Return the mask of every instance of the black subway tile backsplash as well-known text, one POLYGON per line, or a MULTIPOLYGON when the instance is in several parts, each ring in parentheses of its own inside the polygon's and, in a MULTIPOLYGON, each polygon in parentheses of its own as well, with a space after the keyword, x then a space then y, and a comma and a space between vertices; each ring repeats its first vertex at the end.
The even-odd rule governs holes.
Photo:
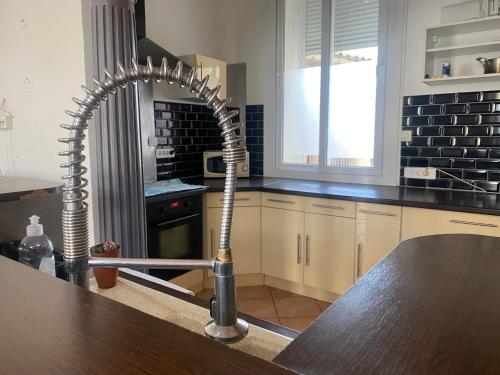
POLYGON ((488 156, 488 149, 480 148, 467 148, 465 154, 466 157, 469 158, 487 158, 488 156))
POLYGON ((431 99, 431 95, 422 95, 418 96, 412 96, 410 100, 410 105, 425 105, 432 104, 431 99))
POLYGON ((470 92, 468 93, 460 93, 456 94, 456 101, 459 103, 464 103, 476 102, 480 101, 481 95, 481 93, 477 92, 470 92))
MULTIPOLYGON (((418 114, 421 115, 438 115, 443 113, 442 111, 443 109, 441 105, 427 105, 423 106, 419 106, 418 109, 418 114)), ((408 107, 411 108, 415 108, 413 107, 408 107)))
POLYGON ((439 148, 427 147, 423 147, 419 148, 415 147, 407 147, 417 149, 417 153, 419 149, 420 151, 420 156, 427 157, 439 157, 440 155, 440 150, 439 148))
POLYGON ((429 188, 472 190, 476 186, 490 192, 500 192, 500 91, 482 92, 448 93, 404 97, 402 126, 403 130, 412 130, 412 141, 402 143, 401 154, 401 185, 429 188), (438 168, 437 180, 423 180, 404 178, 404 166, 421 167, 429 166, 438 168), (467 181, 469 184, 455 180, 453 176, 467 181))
POLYGON ((489 92, 483 92, 482 95, 482 100, 483 102, 490 101, 500 101, 500 91, 493 91, 489 92))
POLYGON ((455 137, 455 145, 457 146, 472 147, 477 146, 478 141, 477 138, 473 137, 455 137))
POLYGON ((453 146, 455 141, 453 137, 433 137, 429 139, 431 140, 430 145, 435 146, 453 146))
POLYGON ((474 185, 485 190, 488 192, 498 192, 499 184, 498 182, 482 181, 476 181, 474 185))
POLYGON ((419 116, 415 117, 408 117, 408 126, 417 126, 428 125, 430 120, 430 117, 426 116, 419 116))
MULTIPOLYGON (((157 137, 164 137, 168 145, 174 146, 176 155, 173 159, 157 159, 157 172, 159 180, 173 178, 203 176, 203 152, 208 150, 213 151, 222 149, 222 139, 217 121, 209 108, 201 104, 195 104, 164 102, 154 102, 155 114, 155 133, 157 137)), ((247 146, 250 153, 250 166, 251 174, 263 175, 263 105, 246 107, 248 121, 246 129, 246 138, 256 145, 247 146)), ((239 115, 234 119, 239 122, 239 115)))
POLYGON ((419 127, 418 130, 418 135, 423 136, 437 136, 441 135, 441 129, 440 127, 430 126, 426 126, 422 127, 419 127))
POLYGON ((442 148, 441 151, 441 156, 444 157, 463 157, 464 155, 464 149, 462 148, 442 148))
POLYGON ((478 170, 464 170, 463 174, 463 178, 465 179, 476 180, 486 180, 487 176, 487 171, 483 170, 482 171, 478 170))
POLYGON ((446 104, 445 107, 444 113, 447 114, 465 114, 467 109, 467 106, 464 104, 446 104))
POLYGON ((461 126, 445 126, 447 127, 443 127, 443 132, 441 133, 445 136, 464 136, 466 132, 466 128, 461 126))
POLYGON ((492 114, 491 115, 487 114, 485 115, 481 115, 481 124, 499 124, 500 122, 500 115, 492 114))
POLYGON ((488 113, 492 112, 492 108, 493 108, 491 103, 471 103, 473 104, 469 104, 469 113, 488 113))
POLYGON ((433 95, 433 101, 432 99, 433 104, 443 104, 454 103, 455 101, 455 94, 435 94, 437 95, 433 95))
POLYGON ((481 169, 488 169, 500 170, 500 160, 493 160, 489 159, 491 160, 477 160, 476 164, 476 168, 481 169))
POLYGON ((455 116, 454 120, 454 124, 459 125, 476 125, 480 123, 480 116, 476 115, 461 115, 459 116, 455 116))
POLYGON ((444 115, 442 116, 432 116, 431 119, 431 123, 434 125, 453 125, 454 123, 454 117, 450 115, 444 115))

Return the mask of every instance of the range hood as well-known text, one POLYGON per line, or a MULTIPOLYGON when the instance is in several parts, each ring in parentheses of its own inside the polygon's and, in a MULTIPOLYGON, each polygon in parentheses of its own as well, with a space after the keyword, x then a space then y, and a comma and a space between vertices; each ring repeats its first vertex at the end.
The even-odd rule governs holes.
MULTIPOLYGON (((146 60, 148 56, 151 56, 153 61, 154 66, 160 66, 163 57, 167 58, 170 67, 175 67, 179 60, 179 58, 162 47, 146 36, 145 6, 145 0, 137 0, 135 7, 136 26, 137 36, 137 44, 138 62, 142 65, 146 65, 146 60)), ((185 64, 185 69, 190 69, 191 67, 185 64)))

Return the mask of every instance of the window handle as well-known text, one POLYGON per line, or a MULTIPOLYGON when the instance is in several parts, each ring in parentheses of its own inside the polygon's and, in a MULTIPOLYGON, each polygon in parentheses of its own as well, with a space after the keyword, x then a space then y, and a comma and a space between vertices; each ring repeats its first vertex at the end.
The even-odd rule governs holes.
POLYGON ((450 220, 450 223, 467 225, 478 226, 494 228, 498 228, 498 225, 494 224, 478 222, 465 221, 461 220, 450 220))

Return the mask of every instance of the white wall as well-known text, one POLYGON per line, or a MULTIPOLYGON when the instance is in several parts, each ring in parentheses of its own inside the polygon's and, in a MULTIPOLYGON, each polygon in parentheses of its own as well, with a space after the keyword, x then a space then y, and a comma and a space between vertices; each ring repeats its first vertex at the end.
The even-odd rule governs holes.
POLYGON ((67 132, 58 126, 62 123, 68 123, 70 119, 63 110, 76 108, 70 97, 82 95, 80 86, 85 80, 82 17, 80 0, 19 0, 2 2, 0 16, 0 49, 2 57, 0 63, 0 100, 5 97, 9 110, 14 112, 13 128, 9 130, 0 130, 0 170, 4 175, 31 177, 53 180, 59 180, 63 171, 58 165, 64 160, 56 154, 65 147, 57 141, 58 137, 63 137, 67 132))
MULTIPOLYGON (((60 181, 62 174, 67 172, 58 165, 67 160, 57 154, 67 146, 58 142, 57 138, 67 136, 68 132, 60 127, 60 123, 71 123, 71 118, 63 111, 76 109, 76 105, 71 101, 72 97, 83 97, 83 91, 79 88, 85 81, 84 45, 81 0, 18 0, 2 2, 0 14, 0 101, 5 97, 8 109, 14 113, 13 128, 8 130, 0 130, 0 174, 11 176, 29 177, 60 181)), ((92 214, 89 213, 91 236, 92 240, 92 214)))
POLYGON ((452 92, 461 92, 483 90, 498 90, 499 86, 498 81, 449 85, 442 85, 430 86, 422 82, 424 67, 425 31, 427 27, 438 25, 441 23, 441 7, 444 6, 461 2, 461 0, 408 0, 407 35, 405 62, 404 83, 404 95, 430 94, 452 92))

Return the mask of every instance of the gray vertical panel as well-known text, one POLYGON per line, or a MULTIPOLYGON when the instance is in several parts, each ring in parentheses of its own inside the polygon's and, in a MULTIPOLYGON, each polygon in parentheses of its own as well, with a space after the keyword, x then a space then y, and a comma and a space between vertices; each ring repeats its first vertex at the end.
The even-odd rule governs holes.
MULTIPOLYGON (((89 140, 93 152, 90 157, 94 198, 94 218, 96 239, 100 242, 112 239, 122 244, 124 257, 146 257, 146 237, 145 204, 144 200, 138 110, 137 87, 128 85, 126 89, 120 89, 105 102, 101 106, 96 112, 94 124, 90 123, 89 140)), ((91 0, 92 64, 93 76, 99 79, 105 79, 104 66, 113 74, 116 70, 116 61, 121 61, 127 69, 131 64, 131 57, 136 55, 136 38, 134 12, 129 0, 91 0)))

